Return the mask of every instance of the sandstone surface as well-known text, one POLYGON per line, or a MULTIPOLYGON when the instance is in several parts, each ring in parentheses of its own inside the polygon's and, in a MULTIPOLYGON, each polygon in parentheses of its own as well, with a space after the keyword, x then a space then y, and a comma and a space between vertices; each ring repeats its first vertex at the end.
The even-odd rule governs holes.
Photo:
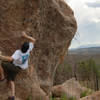
POLYGON ((54 97, 63 97, 61 96, 65 95, 70 98, 71 97, 76 98, 78 100, 79 99, 81 94, 85 89, 83 89, 83 87, 78 83, 80 82, 78 82, 73 78, 60 85, 55 86, 52 88, 52 92, 54 97))
POLYGON ((94 93, 93 94, 80 99, 78 100, 100 100, 100 91, 98 91, 94 93))

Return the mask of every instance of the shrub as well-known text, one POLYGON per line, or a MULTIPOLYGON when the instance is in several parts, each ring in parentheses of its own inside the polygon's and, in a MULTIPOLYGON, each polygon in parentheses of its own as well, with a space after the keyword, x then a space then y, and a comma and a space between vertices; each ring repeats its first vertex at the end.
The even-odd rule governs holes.
POLYGON ((80 96, 80 98, 87 96, 91 94, 92 94, 92 90, 85 90, 87 91, 83 91, 80 96))
MULTIPOLYGON (((72 97, 67 97, 67 95, 66 94, 62 94, 61 99, 59 100, 76 100, 76 98, 72 97)), ((56 98, 50 98, 50 100, 56 100, 56 98)))
POLYGON ((32 100, 32 96, 30 95, 29 95, 26 100, 32 100))

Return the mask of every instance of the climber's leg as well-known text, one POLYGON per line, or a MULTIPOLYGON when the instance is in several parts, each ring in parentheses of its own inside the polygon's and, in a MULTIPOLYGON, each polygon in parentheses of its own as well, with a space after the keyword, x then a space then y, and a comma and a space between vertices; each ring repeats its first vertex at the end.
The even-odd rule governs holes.
POLYGON ((0 67, 0 80, 4 80, 5 76, 4 75, 4 71, 1 65, 0 67))
POLYGON ((2 61, 1 64, 0 69, 0 73, 1 77, 0 80, 2 80, 8 77, 7 76, 9 66, 9 62, 5 61, 2 61))
POLYGON ((11 99, 14 100, 15 96, 15 85, 14 81, 10 81, 9 83, 10 83, 11 95, 11 99))
POLYGON ((12 63, 11 63, 9 64, 10 68, 8 71, 7 76, 7 80, 9 84, 9 87, 11 92, 10 96, 10 100, 16 100, 14 99, 15 97, 15 82, 14 84, 16 77, 20 71, 21 69, 17 66, 16 66, 12 63))

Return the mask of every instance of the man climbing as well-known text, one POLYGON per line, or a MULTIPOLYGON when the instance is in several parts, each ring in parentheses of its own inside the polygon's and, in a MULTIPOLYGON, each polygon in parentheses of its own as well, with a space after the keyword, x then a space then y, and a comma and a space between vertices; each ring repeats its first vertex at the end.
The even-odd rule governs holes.
POLYGON ((29 36, 24 32, 22 32, 22 37, 26 38, 29 42, 25 42, 21 47, 21 49, 15 51, 13 55, 11 57, 7 56, 0 55, 0 58, 2 61, 0 69, 0 73, 1 77, 0 76, 0 81, 4 81, 2 80, 7 79, 8 83, 9 81, 11 91, 11 95, 8 100, 15 100, 15 85, 14 81, 16 77, 16 76, 20 71, 25 69, 28 68, 28 60, 30 53, 34 47, 34 45, 35 41, 37 40, 29 36))

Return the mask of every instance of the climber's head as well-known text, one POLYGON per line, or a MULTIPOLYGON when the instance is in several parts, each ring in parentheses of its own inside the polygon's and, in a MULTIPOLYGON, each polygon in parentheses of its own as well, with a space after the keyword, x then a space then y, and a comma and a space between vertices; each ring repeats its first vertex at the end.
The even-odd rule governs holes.
POLYGON ((21 49, 22 53, 26 53, 29 48, 29 42, 24 42, 22 46, 21 45, 21 49))

